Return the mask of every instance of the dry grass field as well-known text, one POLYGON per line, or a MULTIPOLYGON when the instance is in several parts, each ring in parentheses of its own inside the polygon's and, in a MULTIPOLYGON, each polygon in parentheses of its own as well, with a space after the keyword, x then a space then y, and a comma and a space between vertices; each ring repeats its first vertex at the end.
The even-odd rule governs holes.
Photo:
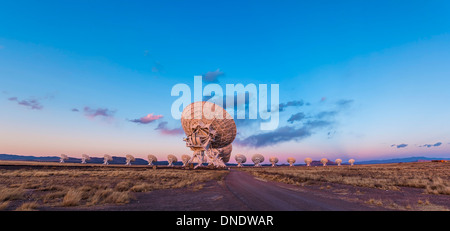
MULTIPOLYGON (((225 205, 236 201, 223 185, 225 176, 230 172, 226 170, 183 170, 179 168, 161 168, 154 169, 147 166, 135 166, 90 164, 64 163, 66 164, 14 161, 0 161, 0 210, 36 210, 81 209, 94 210, 103 206, 138 206, 139 202, 150 196, 144 192, 151 192, 151 195, 164 195, 170 192, 163 189, 177 189, 179 198, 188 193, 191 197, 210 192, 211 199, 220 194, 222 199, 221 203, 215 202, 220 209, 225 205), (204 182, 209 182, 208 190, 204 190, 204 182)), ((309 167, 302 166, 290 167, 283 166, 275 167, 245 167, 236 169, 252 174, 256 180, 280 182, 298 186, 295 190, 371 206, 397 210, 450 210, 450 163, 423 162, 425 163, 411 163, 345 166, 309 167)), ((152 210, 154 205, 150 203, 141 209, 152 210)), ((160 201, 157 209, 164 209, 165 202, 160 201)))
POLYGON ((0 210, 34 210, 41 206, 52 207, 93 206, 107 204, 125 204, 130 202, 133 198, 134 193, 173 188, 180 188, 200 182, 222 179, 227 171, 223 170, 211 171, 186 171, 179 169, 154 169, 143 166, 112 166, 48 163, 0 161, 0 184, 0 210))
POLYGON ((400 190, 400 187, 410 187, 423 189, 423 192, 429 194, 435 194, 450 195, 450 163, 422 162, 420 163, 406 163, 390 164, 342 166, 328 166, 306 167, 302 166, 296 167, 288 167, 244 168, 241 170, 249 172, 259 178, 291 184, 298 185, 305 185, 317 182, 325 182, 342 184, 363 187, 375 188, 387 190, 400 190))

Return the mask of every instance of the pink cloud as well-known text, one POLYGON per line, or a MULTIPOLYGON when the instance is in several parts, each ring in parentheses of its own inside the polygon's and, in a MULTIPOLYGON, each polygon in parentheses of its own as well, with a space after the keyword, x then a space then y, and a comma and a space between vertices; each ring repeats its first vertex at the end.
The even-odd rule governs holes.
POLYGON ((7 99, 10 101, 14 101, 18 103, 20 105, 28 107, 32 109, 40 110, 44 108, 43 107, 38 101, 34 99, 28 100, 20 100, 16 97, 12 97, 7 99))
POLYGON ((170 129, 168 128, 167 127, 168 122, 167 122, 164 121, 159 123, 157 128, 154 129, 157 130, 158 130, 162 133, 160 134, 169 135, 179 135, 184 134, 184 133, 183 129, 179 128, 170 129))
POLYGON ((95 109, 88 107, 84 107, 84 115, 89 118, 92 119, 96 118, 97 117, 111 118, 114 116, 115 112, 115 111, 107 109, 108 108, 99 108, 95 109))
POLYGON ((138 119, 130 120, 129 121, 136 123, 144 124, 148 124, 160 119, 164 117, 161 115, 155 115, 152 113, 151 113, 147 115, 138 119))

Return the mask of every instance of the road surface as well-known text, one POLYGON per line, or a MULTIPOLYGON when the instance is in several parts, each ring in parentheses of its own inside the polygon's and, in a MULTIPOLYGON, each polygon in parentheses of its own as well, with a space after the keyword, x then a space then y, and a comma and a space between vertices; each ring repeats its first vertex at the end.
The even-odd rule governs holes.
POLYGON ((373 210, 374 208, 367 207, 363 205, 337 199, 329 198, 317 195, 311 192, 301 190, 300 187, 281 183, 266 181, 254 177, 248 173, 232 169, 225 179, 225 184, 228 190, 248 208, 248 210, 261 211, 322 211, 327 210, 331 211, 368 210, 373 210))

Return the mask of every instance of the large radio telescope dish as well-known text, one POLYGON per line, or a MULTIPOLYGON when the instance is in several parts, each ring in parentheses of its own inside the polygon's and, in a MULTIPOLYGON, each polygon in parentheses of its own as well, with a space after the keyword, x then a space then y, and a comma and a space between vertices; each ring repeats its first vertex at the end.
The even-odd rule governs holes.
POLYGON ((278 164, 279 159, 276 157, 272 156, 269 158, 269 162, 271 162, 273 168, 276 164, 277 162, 278 164))
POLYGON ((230 144, 228 145, 223 148, 218 149, 219 151, 219 156, 224 163, 228 163, 230 159, 232 150, 232 144, 230 144))
POLYGON ((64 163, 66 162, 64 161, 69 159, 67 155, 63 154, 61 154, 60 161, 60 163, 64 163))
POLYGON ((292 157, 288 157, 287 159, 287 163, 288 162, 290 167, 294 166, 293 165, 296 161, 296 159, 292 157))
POLYGON ((126 157, 126 164, 124 164, 128 166, 132 164, 130 163, 135 161, 135 160, 134 156, 133 156, 129 154, 127 154, 126 157))
POLYGON ((242 167, 242 164, 246 162, 247 159, 245 158, 247 157, 241 154, 237 154, 235 157, 235 159, 238 164, 237 168, 238 167, 242 167))
POLYGON ((174 167, 174 162, 175 164, 178 160, 176 156, 171 154, 170 153, 167 157, 168 162, 168 166, 170 167, 174 167))
POLYGON ((252 161, 253 161, 255 165, 254 165, 255 167, 259 167, 262 165, 260 165, 264 160, 264 156, 260 154, 256 154, 252 156, 252 161))
POLYGON ((199 101, 189 104, 183 111, 181 117, 181 123, 184 131, 187 137, 184 140, 186 144, 194 153, 193 157, 189 162, 197 162, 198 164, 195 168, 199 167, 203 163, 207 163, 216 167, 226 167, 225 163, 228 162, 231 154, 232 146, 228 147, 234 140, 236 136, 236 126, 234 121, 227 111, 218 105, 207 101, 199 101))
POLYGON ((90 159, 89 155, 85 154, 82 154, 82 160, 81 158, 82 162, 80 163, 85 164, 87 163, 85 162, 90 160, 90 159))
POLYGON ((191 158, 191 156, 185 154, 181 156, 182 163, 183 163, 182 167, 185 167, 187 165, 191 158))
POLYGON ((148 162, 149 164, 147 165, 153 166, 155 162, 156 164, 157 160, 157 157, 151 154, 150 154, 146 157, 148 158, 148 162))

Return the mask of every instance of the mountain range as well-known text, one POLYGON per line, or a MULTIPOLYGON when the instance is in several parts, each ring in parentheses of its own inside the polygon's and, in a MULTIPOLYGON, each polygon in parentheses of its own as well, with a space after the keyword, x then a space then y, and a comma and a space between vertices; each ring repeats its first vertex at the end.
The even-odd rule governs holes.
MULTIPOLYGON (((418 162, 436 160, 450 160, 450 158, 442 158, 426 157, 420 156, 422 157, 410 157, 389 159, 379 160, 371 160, 365 161, 355 162, 355 164, 378 164, 395 163, 418 162)), ((51 162, 60 162, 60 157, 56 156, 44 156, 40 157, 32 156, 28 156, 9 154, 0 154, 0 160, 25 161, 51 162)), ((110 164, 123 164, 127 161, 125 157, 121 157, 113 156, 113 161, 109 161, 110 164)), ((133 165, 147 165, 148 161, 144 159, 140 158, 135 158, 135 162, 133 162, 133 165)), ((88 163, 96 163, 100 164, 103 163, 103 158, 99 157, 91 157, 88 163)), ((69 157, 70 158, 64 162, 71 163, 80 163, 82 158, 77 158, 69 157)), ((155 165, 166 165, 169 163, 166 161, 158 161, 155 165)), ((310 164, 313 166, 322 165, 319 161, 314 161, 310 164)), ((329 161, 327 165, 335 165, 334 161, 329 161)), ((174 164, 177 165, 181 165, 180 161, 174 164)), ((235 166, 237 164, 226 164, 231 166, 235 166)), ((265 167, 271 164, 264 164, 265 167)), ((304 165, 302 164, 295 164, 298 165, 304 165)))

